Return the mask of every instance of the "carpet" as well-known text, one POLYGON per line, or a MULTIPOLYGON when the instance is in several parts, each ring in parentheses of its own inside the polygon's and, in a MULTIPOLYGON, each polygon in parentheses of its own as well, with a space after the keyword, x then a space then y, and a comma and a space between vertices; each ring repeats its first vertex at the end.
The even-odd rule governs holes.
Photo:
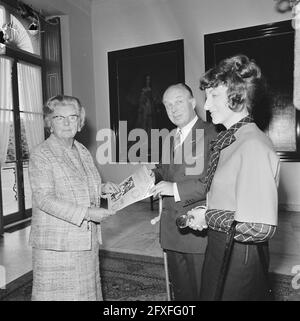
POLYGON ((167 299, 165 278, 163 262, 162 258, 139 255, 119 253, 101 250, 100 253, 100 271, 102 282, 103 297, 105 301, 166 301, 167 299))
MULTIPOLYGON (((167 299, 163 261, 163 258, 151 257, 147 256, 113 252, 102 250, 100 252, 100 269, 103 297, 105 301, 166 301, 167 299)), ((31 301, 32 279, 32 271, 31 271, 7 285, 6 290, 0 290, 0 301, 31 301)))
MULTIPOLYGON (((100 262, 103 296, 105 301, 167 301, 163 259, 161 258, 122 253, 113 252, 102 250, 100 252, 100 262)), ((0 290, 0 301, 30 301, 31 297, 32 279, 32 272, 30 272, 9 284, 5 290, 0 290)), ((270 278, 272 285, 275 298, 276 301, 300 301, 300 294, 292 288, 291 281, 293 276, 270 273, 270 278)))

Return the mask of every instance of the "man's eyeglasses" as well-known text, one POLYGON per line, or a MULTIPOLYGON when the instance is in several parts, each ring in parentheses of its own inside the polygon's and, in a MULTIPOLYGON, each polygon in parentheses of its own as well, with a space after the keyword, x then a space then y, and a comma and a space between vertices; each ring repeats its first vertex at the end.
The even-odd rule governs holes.
POLYGON ((63 123, 65 119, 69 119, 67 120, 71 123, 75 123, 78 119, 79 115, 73 114, 75 115, 64 116, 58 115, 60 116, 53 116, 52 119, 58 123, 63 123))

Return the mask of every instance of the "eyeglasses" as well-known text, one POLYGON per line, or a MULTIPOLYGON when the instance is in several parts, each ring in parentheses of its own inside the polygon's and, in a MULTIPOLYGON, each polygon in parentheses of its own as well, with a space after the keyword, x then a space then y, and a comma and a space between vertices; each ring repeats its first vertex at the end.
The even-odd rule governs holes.
POLYGON ((69 119, 67 120, 71 123, 75 123, 78 119, 79 115, 73 114, 75 115, 61 116, 62 115, 57 116, 53 116, 52 119, 58 123, 63 123, 65 119, 69 119))

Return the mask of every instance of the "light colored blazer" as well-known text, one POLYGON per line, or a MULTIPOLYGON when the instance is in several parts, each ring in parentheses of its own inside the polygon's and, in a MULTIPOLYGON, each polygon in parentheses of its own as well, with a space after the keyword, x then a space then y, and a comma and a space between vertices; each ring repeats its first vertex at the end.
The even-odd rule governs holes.
MULTIPOLYGON (((86 213, 87 209, 91 204, 91 198, 97 197, 97 186, 101 183, 101 179, 90 153, 83 145, 76 141, 74 143, 79 153, 85 171, 76 166, 76 162, 68 150, 60 142, 53 134, 50 137, 34 149, 30 156, 29 165, 29 177, 32 190, 32 221, 29 242, 34 248, 67 251, 74 251, 87 250, 91 249, 91 230, 96 228, 88 229, 87 222, 83 219, 86 213), (92 191, 95 195, 90 195, 92 191)), ((97 228, 100 229, 99 223, 97 228)))
POLYGON ((221 151, 219 162, 207 197, 208 209, 218 209, 235 211, 235 220, 241 222, 260 223, 272 225, 277 225, 278 194, 277 189, 279 178, 279 167, 280 163, 269 138, 253 123, 242 126, 235 134, 236 141, 221 151))

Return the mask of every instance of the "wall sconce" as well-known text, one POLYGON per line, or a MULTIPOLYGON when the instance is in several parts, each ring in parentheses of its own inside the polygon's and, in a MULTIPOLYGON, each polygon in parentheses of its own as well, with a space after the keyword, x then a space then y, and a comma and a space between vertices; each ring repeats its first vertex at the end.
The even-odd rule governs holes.
POLYGON ((34 21, 29 25, 28 30, 28 32, 32 35, 30 36, 34 36, 38 34, 39 32, 39 24, 36 22, 34 21))
POLYGON ((32 8, 28 5, 25 4, 20 1, 19 2, 18 11, 20 16, 25 19, 31 21, 31 22, 29 25, 27 30, 28 32, 31 36, 35 36, 39 33, 40 29, 39 16, 37 12, 32 8))
POLYGON ((300 27, 300 0, 273 0, 276 1, 276 5, 275 7, 278 12, 283 13, 290 11, 292 12, 292 19, 291 17, 292 23, 292 27, 295 29, 299 29, 300 27))
POLYGON ((17 30, 13 27, 12 23, 6 23, 0 28, 1 34, 1 40, 0 42, 3 43, 3 44, 9 42, 13 34, 13 32, 17 32, 17 30))
POLYGON ((281 13, 285 13, 285 12, 293 10, 293 9, 296 5, 300 3, 300 0, 273 0, 277 2, 276 5, 276 10, 281 13))

